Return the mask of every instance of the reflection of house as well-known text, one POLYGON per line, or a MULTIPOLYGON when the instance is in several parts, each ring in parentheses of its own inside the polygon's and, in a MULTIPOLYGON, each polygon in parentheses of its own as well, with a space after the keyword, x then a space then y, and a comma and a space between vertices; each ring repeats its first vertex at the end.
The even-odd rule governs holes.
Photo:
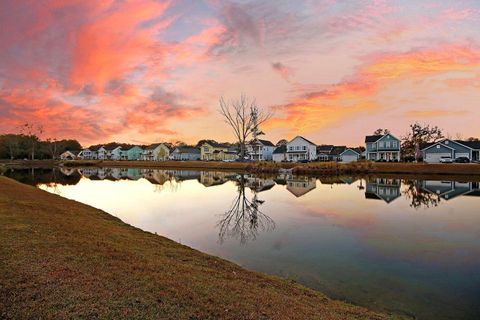
POLYGON ((468 182, 446 181, 441 181, 427 180, 422 182, 422 188, 426 191, 437 195, 442 198, 446 200, 450 200, 459 196, 466 195, 476 195, 479 190, 480 192, 479 182, 468 182))
POLYGON ((77 175, 78 175, 77 169, 64 167, 61 167, 60 170, 61 173, 66 176, 77 175))
POLYGON ((384 135, 374 135, 365 137, 366 149, 366 159, 376 161, 382 160, 383 161, 399 161, 401 156, 400 140, 395 137, 392 134, 388 133, 384 135))
POLYGON ((221 185, 228 181, 228 177, 230 174, 225 172, 205 171, 206 172, 202 171, 201 173, 200 171, 200 183, 207 187, 219 185, 221 185))
POLYGON ((256 139, 252 141, 247 145, 247 153, 250 159, 251 160, 255 161, 259 161, 272 160, 272 155, 274 151, 275 147, 275 146, 271 141, 259 139, 256 139))
POLYGON ((248 177, 246 180, 245 186, 256 192, 260 192, 264 191, 269 190, 275 186, 275 182, 271 179, 265 179, 253 177, 248 177))
POLYGON ((191 161, 200 160, 200 149, 195 147, 188 147, 184 146, 186 147, 176 147, 170 155, 170 160, 185 161, 191 161))
POLYGON ((201 176, 201 172, 200 171, 190 170, 170 170, 169 169, 168 174, 174 177, 174 178, 177 182, 191 180, 196 180, 200 181, 201 176))
POLYGON ((287 153, 288 161, 296 162, 299 161, 309 161, 316 160, 317 157, 316 146, 314 143, 300 136, 298 136, 287 143, 287 153))
POLYGON ((85 177, 90 178, 92 176, 96 176, 98 171, 98 169, 96 168, 90 168, 86 167, 88 168, 83 168, 79 169, 80 174, 85 177))
POLYGON ((471 161, 475 161, 480 160, 480 141, 465 141, 457 140, 445 139, 435 143, 426 144, 421 146, 422 150, 423 156, 424 161, 430 163, 439 163, 442 157, 450 157, 451 159, 455 159, 461 157, 466 157, 471 161))
POLYGON ((312 190, 316 188, 316 180, 317 179, 304 176, 299 176, 287 175, 285 181, 286 179, 287 190, 297 197, 300 197, 304 195, 312 190))
POLYGON ((374 178, 374 179, 367 181, 365 196, 367 199, 371 199, 382 200, 388 203, 390 203, 401 196, 400 189, 401 183, 400 179, 378 178, 374 178))
POLYGON ((158 185, 162 185, 166 182, 171 180, 171 176, 165 171, 160 170, 145 169, 142 173, 143 178, 144 178, 150 182, 150 183, 158 185))

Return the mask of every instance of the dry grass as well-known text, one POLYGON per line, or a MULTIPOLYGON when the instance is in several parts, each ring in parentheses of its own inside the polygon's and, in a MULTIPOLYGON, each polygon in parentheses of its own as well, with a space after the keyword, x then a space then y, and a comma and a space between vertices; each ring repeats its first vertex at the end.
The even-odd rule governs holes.
POLYGON ((124 223, 100 210, 19 183, 0 176, 0 319, 56 318, 151 319, 384 319, 388 317, 352 305, 328 299, 324 295, 291 282, 243 269, 232 263, 199 252, 160 236, 141 231, 124 223))

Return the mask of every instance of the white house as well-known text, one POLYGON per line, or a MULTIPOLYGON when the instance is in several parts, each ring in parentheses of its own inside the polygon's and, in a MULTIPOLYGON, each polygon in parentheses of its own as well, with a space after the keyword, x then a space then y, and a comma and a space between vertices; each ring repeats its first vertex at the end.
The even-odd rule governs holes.
POLYGON ((286 144, 287 150, 287 160, 292 162, 303 161, 311 161, 316 160, 317 156, 316 148, 317 149, 316 144, 312 142, 301 136, 297 136, 286 144))
POLYGON ((178 147, 170 154, 170 158, 171 160, 192 161, 200 160, 200 148, 193 147, 189 147, 185 146, 186 147, 178 147))
POLYGON ((275 146, 271 141, 259 139, 256 139, 252 141, 247 145, 247 153, 250 159, 250 160, 259 161, 265 161, 272 160, 272 156, 275 149, 275 146))
POLYGON ((116 146, 115 148, 111 150, 110 157, 110 159, 115 160, 121 160, 122 147, 120 146, 116 146))
POLYGON ((99 150, 101 146, 91 146, 91 147, 83 149, 81 153, 81 158, 87 160, 97 160, 98 158, 98 150, 99 150))
POLYGON ((63 160, 74 160, 79 159, 79 151, 71 151, 67 150, 60 155, 60 159, 63 160))

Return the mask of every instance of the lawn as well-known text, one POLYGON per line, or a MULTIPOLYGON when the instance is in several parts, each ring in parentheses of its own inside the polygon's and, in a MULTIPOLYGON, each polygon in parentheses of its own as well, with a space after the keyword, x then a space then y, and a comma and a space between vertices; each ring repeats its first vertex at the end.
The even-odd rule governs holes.
POLYGON ((244 269, 232 263, 197 251, 160 236, 139 230, 106 213, 83 204, 54 195, 0 176, 0 319, 52 318, 169 319, 386 319, 391 317, 371 312, 360 307, 329 299, 320 293, 301 286, 295 283, 244 269))

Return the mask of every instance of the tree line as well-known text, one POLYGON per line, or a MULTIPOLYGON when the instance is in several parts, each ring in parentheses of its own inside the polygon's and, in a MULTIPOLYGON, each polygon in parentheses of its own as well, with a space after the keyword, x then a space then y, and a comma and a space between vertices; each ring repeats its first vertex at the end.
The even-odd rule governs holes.
POLYGON ((36 134, 5 134, 0 136, 0 159, 31 159, 59 159, 60 154, 68 150, 72 151, 81 150, 81 145, 77 140, 71 139, 58 140, 52 139, 41 140, 36 134))

